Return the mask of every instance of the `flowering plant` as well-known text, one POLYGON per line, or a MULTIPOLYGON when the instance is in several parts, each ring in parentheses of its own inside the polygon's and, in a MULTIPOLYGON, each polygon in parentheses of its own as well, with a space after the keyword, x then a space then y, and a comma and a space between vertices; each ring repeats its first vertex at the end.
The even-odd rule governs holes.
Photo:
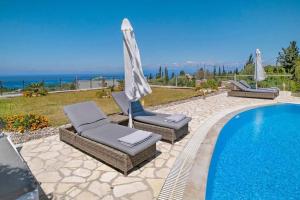
POLYGON ((5 117, 1 119, 4 123, 4 129, 9 131, 13 131, 22 133, 25 131, 32 131, 44 128, 48 126, 50 124, 49 123, 48 119, 44 116, 33 114, 27 114, 23 115, 14 115, 5 117))

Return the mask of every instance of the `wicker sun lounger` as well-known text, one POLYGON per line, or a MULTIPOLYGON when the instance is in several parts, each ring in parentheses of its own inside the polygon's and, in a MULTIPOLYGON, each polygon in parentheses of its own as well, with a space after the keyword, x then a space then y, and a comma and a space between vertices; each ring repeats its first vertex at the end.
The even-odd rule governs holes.
POLYGON ((0 136, 0 199, 4 200, 13 199, 28 199, 37 200, 43 197, 42 192, 38 183, 33 175, 31 171, 22 157, 15 148, 9 139, 5 136, 0 136), (40 193, 41 197, 38 197, 40 193))
MULTIPOLYGON (((278 97, 280 90, 280 89, 276 87, 272 87, 268 88, 257 88, 260 90, 264 90, 271 91, 275 92, 278 97)), ((240 83, 246 87, 250 89, 254 89, 244 80, 240 80, 239 83, 240 83)))
POLYGON ((275 99, 278 95, 277 96, 277 91, 270 90, 256 89, 251 89, 246 87, 242 84, 238 82, 234 81, 230 81, 231 89, 232 90, 228 91, 228 96, 241 97, 253 98, 270 99, 275 99))
MULTIPOLYGON (((163 140, 169 141, 173 144, 179 138, 189 133, 188 124, 192 119, 188 117, 178 122, 170 122, 166 121, 166 117, 171 115, 160 113, 152 112, 145 110, 138 100, 137 102, 132 102, 132 108, 133 124, 136 129, 144 130, 156 133, 161 135, 163 140)), ((129 101, 124 92, 116 92, 112 94, 115 101, 121 110, 124 115, 128 115, 129 105, 129 101)))
POLYGON ((160 135, 152 133, 150 138, 135 146, 129 147, 121 143, 118 139, 128 135, 138 130, 127 127, 111 123, 103 112, 98 108, 94 102, 85 102, 66 106, 64 109, 73 126, 69 128, 60 128, 59 132, 61 140, 69 144, 114 167, 122 171, 126 176, 130 169, 147 160, 156 155, 156 142, 162 139, 160 135))

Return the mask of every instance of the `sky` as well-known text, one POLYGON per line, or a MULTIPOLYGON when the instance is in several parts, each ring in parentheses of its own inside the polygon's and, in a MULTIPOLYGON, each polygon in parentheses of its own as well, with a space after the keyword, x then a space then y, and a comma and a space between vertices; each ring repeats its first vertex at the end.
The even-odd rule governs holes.
POLYGON ((257 47, 261 50, 264 64, 274 63, 279 52, 282 47, 287 47, 290 41, 294 40, 300 43, 300 0, 232 0, 216 1, 198 0, 193 1, 185 0, 148 0, 112 1, 49 0, 37 1, 29 0, 1 0, 0 5, 0 75, 17 74, 94 73, 120 73, 123 69, 123 56, 122 35, 120 29, 122 19, 126 17, 131 21, 135 32, 141 55, 142 62, 145 70, 155 69, 160 65, 174 67, 196 67, 209 65, 242 66, 250 53, 254 53, 257 47))

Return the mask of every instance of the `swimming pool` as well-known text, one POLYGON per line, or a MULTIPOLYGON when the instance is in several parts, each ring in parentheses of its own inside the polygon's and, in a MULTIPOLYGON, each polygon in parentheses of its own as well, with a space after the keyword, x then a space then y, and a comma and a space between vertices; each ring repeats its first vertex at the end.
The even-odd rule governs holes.
POLYGON ((256 108, 239 114, 234 117, 223 127, 216 144, 210 165, 206 190, 206 199, 300 199, 300 105, 292 104, 280 104, 269 106, 256 108))

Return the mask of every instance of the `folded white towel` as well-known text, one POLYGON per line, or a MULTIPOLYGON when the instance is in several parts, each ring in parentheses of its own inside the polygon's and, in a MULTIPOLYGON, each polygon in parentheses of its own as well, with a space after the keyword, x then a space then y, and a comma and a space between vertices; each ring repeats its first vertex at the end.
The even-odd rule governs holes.
POLYGON ((182 114, 176 114, 166 117, 165 118, 167 122, 175 122, 175 123, 180 121, 186 118, 186 116, 182 114))
POLYGON ((152 133, 150 132, 139 130, 136 131, 126 136, 119 138, 118 141, 127 146, 132 147, 137 145, 147 140, 151 137, 152 133))

